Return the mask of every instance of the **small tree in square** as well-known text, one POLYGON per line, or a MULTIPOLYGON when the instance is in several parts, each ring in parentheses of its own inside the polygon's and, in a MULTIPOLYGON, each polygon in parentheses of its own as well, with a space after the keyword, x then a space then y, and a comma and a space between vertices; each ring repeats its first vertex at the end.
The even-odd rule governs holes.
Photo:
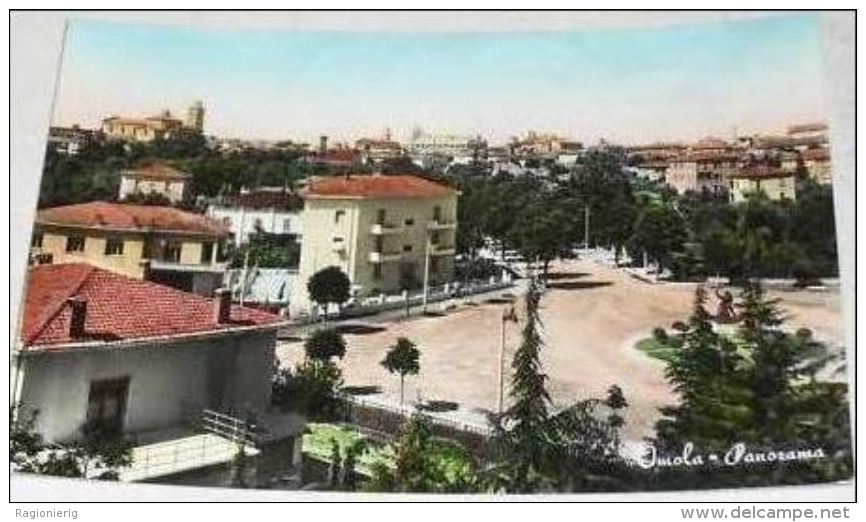
POLYGON ((404 396, 404 383, 406 375, 417 375, 420 369, 419 359, 420 353, 415 344, 405 337, 400 337, 387 353, 385 358, 381 363, 391 374, 399 374, 400 378, 400 403, 403 404, 404 396))
POLYGON ((346 350, 346 344, 344 339, 340 332, 332 328, 324 328, 314 331, 305 342, 304 346, 307 357, 313 360, 325 362, 331 362, 334 357, 341 359, 345 356, 346 350))
POLYGON ((349 277, 338 267, 333 266, 322 269, 311 276, 307 284, 308 292, 312 300, 325 310, 325 318, 327 319, 327 308, 330 303, 340 305, 348 300, 350 296, 350 282, 349 277))

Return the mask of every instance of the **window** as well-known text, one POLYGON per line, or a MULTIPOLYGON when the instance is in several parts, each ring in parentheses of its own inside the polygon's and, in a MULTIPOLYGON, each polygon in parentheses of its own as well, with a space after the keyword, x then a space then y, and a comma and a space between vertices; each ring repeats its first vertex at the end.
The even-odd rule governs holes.
POLYGON ((129 386, 129 378, 116 379, 91 382, 86 415, 86 426, 88 430, 96 431, 102 434, 109 434, 122 432, 129 386))
POLYGON ((231 217, 227 216, 225 217, 223 217, 222 220, 223 224, 227 227, 231 227, 232 223, 232 221, 231 217))
POLYGON ((282 229, 284 233, 288 233, 291 232, 291 218, 285 218, 283 221, 282 225, 282 229))
POLYGON ((377 263, 373 265, 373 278, 377 280, 382 278, 382 265, 378 263, 377 263))
POLYGON ((439 267, 439 259, 440 258, 431 256, 429 260, 429 269, 431 273, 431 274, 435 275, 438 273, 439 267))
POLYGON ((211 242, 202 242, 200 264, 210 264, 213 257, 214 251, 214 244, 211 242))
POLYGON ((377 215, 377 224, 383 225, 385 224, 386 214, 386 210, 384 209, 379 209, 377 215))
POLYGON ((404 245, 403 248, 403 252, 411 252, 413 249, 412 245, 404 245))
POLYGON ((342 221, 345 215, 345 210, 337 210, 335 213, 335 219, 334 223, 338 225, 341 224, 342 221))
POLYGON ((117 256, 123 254, 124 246, 123 240, 115 238, 107 238, 105 246, 105 255, 113 255, 117 256))
POLYGON ((166 242, 163 249, 163 253, 162 260, 169 262, 180 262, 182 246, 179 242, 166 242))
POLYGON ((31 239, 31 247, 36 248, 40 248, 42 247, 43 239, 43 235, 41 232, 38 232, 34 233, 31 239))
POLYGON ((66 252, 83 252, 85 245, 85 236, 68 236, 66 239, 66 252))
POLYGON ((410 226, 414 225, 414 219, 412 218, 407 218, 404 223, 405 223, 406 226, 410 226))
POLYGON ((384 241, 382 236, 376 236, 375 241, 375 252, 379 253, 383 252, 383 245, 384 241))
POLYGON ((440 238, 439 233, 438 231, 434 231, 431 233, 431 237, 430 241, 432 245, 438 245, 439 243, 440 238))
POLYGON ((441 207, 439 206, 435 206, 433 212, 433 218, 435 222, 440 222, 441 218, 441 207))

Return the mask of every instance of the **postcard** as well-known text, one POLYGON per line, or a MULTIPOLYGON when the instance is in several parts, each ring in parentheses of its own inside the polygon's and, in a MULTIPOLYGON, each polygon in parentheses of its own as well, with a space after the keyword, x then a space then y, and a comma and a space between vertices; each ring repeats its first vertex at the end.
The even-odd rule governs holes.
POLYGON ((12 478, 35 474, 81 480, 294 491, 499 495, 667 491, 829 483, 851 480, 854 467, 843 309, 833 192, 842 164, 832 137, 823 66, 821 13, 775 13, 735 20, 538 31, 340 31, 267 27, 218 27, 69 17, 28 256, 19 330, 12 345, 12 478))

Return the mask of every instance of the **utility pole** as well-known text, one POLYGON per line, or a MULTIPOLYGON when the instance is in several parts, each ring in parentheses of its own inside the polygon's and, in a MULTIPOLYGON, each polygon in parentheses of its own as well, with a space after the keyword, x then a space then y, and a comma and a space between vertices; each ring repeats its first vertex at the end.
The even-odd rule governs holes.
POLYGON ((244 297, 248 274, 249 252, 248 248, 244 257, 244 263, 240 282, 240 286, 239 305, 242 306, 244 305, 244 297))
POLYGON ((429 286, 429 271, 430 249, 431 242, 430 241, 429 232, 428 230, 425 246, 425 256, 424 269, 423 284, 422 307, 422 313, 426 313, 427 311, 428 294, 429 286))
POLYGON ((589 242, 590 220, 590 209, 589 205, 585 205, 584 220, 584 246, 585 250, 589 250, 589 242))
POLYGON ((499 355, 498 388, 498 411, 501 415, 504 410, 504 397, 505 353, 506 329, 506 322, 517 322, 518 320, 513 305, 508 309, 503 309, 501 325, 501 341, 499 355))

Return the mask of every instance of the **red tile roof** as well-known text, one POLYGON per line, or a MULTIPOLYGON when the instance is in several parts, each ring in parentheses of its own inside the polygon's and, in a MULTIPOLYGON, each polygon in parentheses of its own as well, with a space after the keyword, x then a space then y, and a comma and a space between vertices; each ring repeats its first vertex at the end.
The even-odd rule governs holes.
POLYGON ((828 161, 830 158, 830 151, 826 148, 816 148, 812 149, 808 149, 802 152, 801 155, 802 159, 808 161, 828 161))
POLYGON ((458 194, 455 189, 414 175, 383 175, 379 174, 365 175, 354 174, 347 176, 341 176, 337 175, 312 181, 303 192, 304 197, 313 199, 320 198, 349 199, 403 199, 444 197, 458 194))
POLYGON ((739 154, 733 152, 719 151, 696 151, 679 156, 671 159, 671 163, 687 163, 694 162, 698 163, 721 162, 733 162, 739 159, 739 154))
POLYGON ((729 177, 734 178, 751 178, 755 179, 768 178, 783 178, 794 177, 793 173, 771 165, 758 164, 758 165, 743 166, 735 172, 730 174, 729 177))
POLYGON ((788 134, 795 134, 805 132, 813 132, 826 131, 828 128, 827 124, 822 122, 812 122, 814 123, 809 123, 789 126, 787 130, 788 134))
POLYGON ((184 211, 171 207, 113 203, 105 202, 91 202, 82 204, 48 208, 37 213, 36 222, 40 224, 52 224, 76 227, 98 228, 109 230, 154 231, 222 236, 229 234, 229 229, 222 223, 199 214, 184 211))
POLYGON ((258 190, 224 198, 223 203, 227 205, 255 209, 278 209, 290 211, 302 210, 303 206, 303 201, 297 194, 289 192, 277 191, 258 190))
POLYGON ((55 345, 78 342, 109 342, 198 333, 215 333, 243 327, 277 325, 281 322, 279 317, 265 312, 232 305, 229 324, 216 324, 214 318, 214 299, 187 293, 165 286, 124 276, 85 264, 40 265, 29 270, 24 307, 24 313, 20 336, 29 349, 52 350, 55 345), (76 340, 70 337, 70 307, 66 300, 71 298, 86 300, 87 306, 84 337, 76 340))
POLYGON ((188 180, 191 176, 187 173, 176 169, 163 163, 155 162, 145 164, 135 168, 126 170, 122 172, 123 175, 149 179, 166 180, 188 180))

